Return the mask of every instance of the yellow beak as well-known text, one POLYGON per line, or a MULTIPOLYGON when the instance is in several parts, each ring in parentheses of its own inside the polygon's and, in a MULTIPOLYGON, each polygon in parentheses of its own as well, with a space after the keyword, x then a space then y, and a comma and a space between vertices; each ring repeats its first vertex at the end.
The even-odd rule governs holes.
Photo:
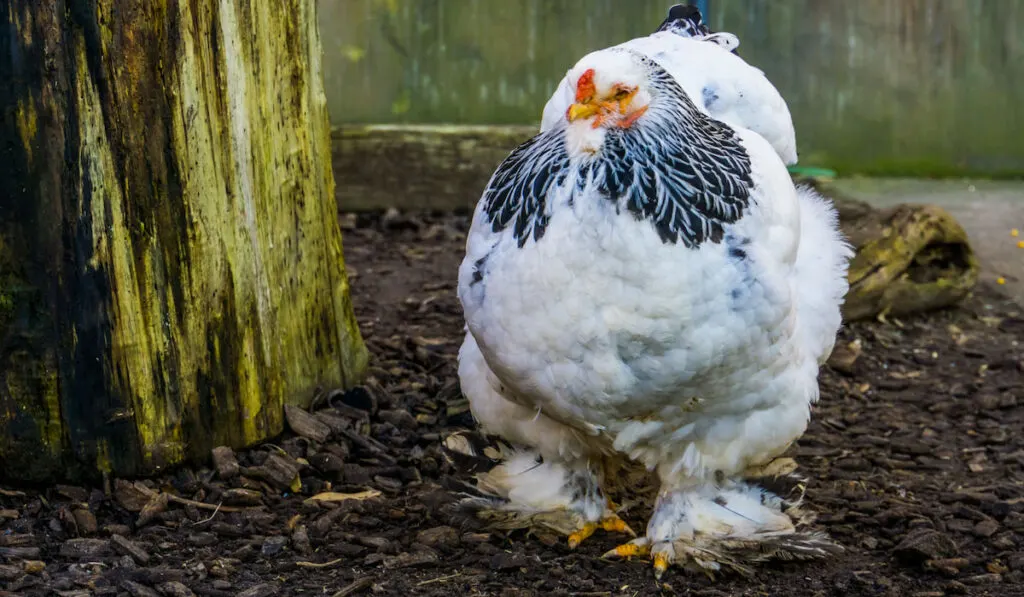
POLYGON ((599 109, 598 106, 593 103, 586 103, 582 104, 578 103, 574 103, 569 108, 567 114, 567 118, 570 122, 591 117, 597 113, 599 109))

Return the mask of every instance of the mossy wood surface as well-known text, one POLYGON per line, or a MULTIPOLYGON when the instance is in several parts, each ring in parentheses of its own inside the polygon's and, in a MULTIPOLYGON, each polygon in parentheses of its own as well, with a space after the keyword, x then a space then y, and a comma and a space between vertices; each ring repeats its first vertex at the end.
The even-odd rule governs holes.
MULTIPOLYGON (((437 210, 472 209, 497 165, 517 145, 537 133, 536 127, 508 126, 445 126, 351 125, 334 129, 334 171, 338 182, 338 201, 347 210, 372 210, 392 207, 409 210, 437 210)), ((952 305, 963 299, 978 280, 978 264, 962 227, 946 212, 937 206, 906 206, 882 211, 860 202, 840 198, 835 201, 841 212, 841 226, 858 250, 850 270, 851 287, 843 313, 849 321, 884 314, 898 315, 952 305)), ((835 195, 826 187, 821 190, 827 195, 835 195)))
POLYGON ((367 357, 352 314, 336 215, 315 0, 8 0, 0 18, 0 71, 3 125, 0 131, 0 464, 0 475, 25 481, 80 477, 107 471, 123 475, 146 474, 192 457, 205 457, 215 445, 245 446, 274 435, 282 428, 283 404, 308 402, 317 387, 349 386, 359 379, 367 357))
POLYGON ((964 299, 975 285, 979 275, 979 264, 964 230, 947 211, 935 205, 902 205, 886 209, 874 209, 865 203, 832 195, 839 210, 841 226, 857 250, 849 271, 850 288, 842 311, 846 321, 882 316, 897 316, 955 305, 964 299))

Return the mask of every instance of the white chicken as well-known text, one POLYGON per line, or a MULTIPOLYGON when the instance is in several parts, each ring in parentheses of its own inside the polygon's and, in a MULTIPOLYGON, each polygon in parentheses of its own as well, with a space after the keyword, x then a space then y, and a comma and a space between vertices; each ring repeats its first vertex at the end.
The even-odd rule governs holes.
MULTIPOLYGON (((656 32, 651 35, 630 40, 614 47, 632 50, 652 59, 668 72, 699 107, 714 118, 732 126, 749 129, 767 140, 787 166, 796 164, 798 160, 794 125, 786 102, 760 69, 750 65, 733 52, 739 45, 738 37, 730 33, 712 33, 705 26, 696 7, 687 5, 676 5, 671 8, 668 16, 656 32)), ((574 100, 575 88, 568 74, 544 107, 541 127, 542 131, 557 125, 574 100)))
MULTIPOLYGON (((711 118, 680 83, 685 63, 671 71, 649 55, 621 45, 584 56, 566 75, 572 99, 541 133, 512 152, 496 170, 475 210, 457 286, 468 329, 458 362, 460 381, 475 418, 486 431, 506 439, 515 448, 502 464, 479 478, 479 488, 494 498, 474 501, 479 516, 498 527, 541 526, 567 534, 572 548, 599 529, 633 533, 614 511, 608 493, 620 490, 632 462, 651 470, 661 487, 644 535, 608 553, 617 556, 651 555, 658 576, 673 563, 713 571, 725 567, 746 572, 746 563, 774 557, 810 558, 835 551, 825 537, 805 531, 799 506, 748 481, 752 471, 767 466, 806 430, 810 406, 818 397, 817 370, 831 352, 838 327, 850 250, 841 238, 833 208, 810 189, 795 189, 776 147, 737 120, 711 118)), ((715 61, 732 56, 726 46, 696 41, 721 54, 715 61)))

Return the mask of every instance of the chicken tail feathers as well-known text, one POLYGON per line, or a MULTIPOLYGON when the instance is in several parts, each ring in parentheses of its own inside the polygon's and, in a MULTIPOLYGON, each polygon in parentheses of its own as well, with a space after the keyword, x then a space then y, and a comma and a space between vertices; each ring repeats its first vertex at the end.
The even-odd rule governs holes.
POLYGON ((848 289, 847 270, 853 250, 840 231, 837 211, 830 201, 808 186, 801 185, 797 187, 801 221, 800 244, 796 258, 794 283, 798 303, 797 312, 801 314, 797 332, 802 342, 802 346, 822 366, 833 350, 836 334, 841 324, 841 314, 839 306, 848 289))
POLYGON ((695 5, 677 4, 670 8, 668 15, 654 33, 667 31, 686 38, 695 38, 715 42, 729 50, 732 54, 737 54, 736 49, 740 42, 735 35, 728 33, 713 33, 706 24, 700 11, 695 5))
POLYGON ((711 33, 709 29, 704 22, 700 11, 695 5, 677 4, 671 7, 666 18, 656 31, 669 31, 685 37, 702 37, 711 33))

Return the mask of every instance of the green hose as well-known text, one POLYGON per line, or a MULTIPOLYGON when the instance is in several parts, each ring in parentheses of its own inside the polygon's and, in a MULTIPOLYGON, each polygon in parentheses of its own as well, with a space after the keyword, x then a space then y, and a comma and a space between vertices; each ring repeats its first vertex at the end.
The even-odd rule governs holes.
POLYGON ((837 174, 834 170, 823 168, 799 166, 789 166, 788 169, 791 175, 803 178, 818 179, 834 179, 837 174))

